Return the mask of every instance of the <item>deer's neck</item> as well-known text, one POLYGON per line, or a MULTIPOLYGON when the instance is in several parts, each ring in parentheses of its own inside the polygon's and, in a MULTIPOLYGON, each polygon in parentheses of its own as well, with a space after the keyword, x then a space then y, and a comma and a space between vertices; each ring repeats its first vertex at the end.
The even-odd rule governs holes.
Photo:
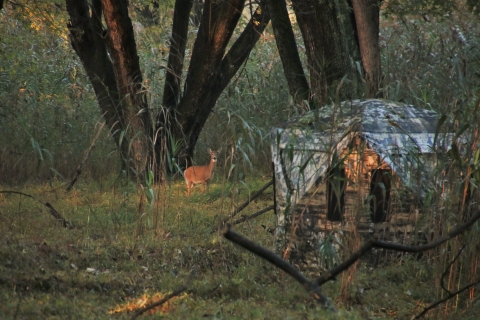
POLYGON ((213 172, 216 166, 216 161, 211 161, 209 165, 208 166, 210 172, 213 172))

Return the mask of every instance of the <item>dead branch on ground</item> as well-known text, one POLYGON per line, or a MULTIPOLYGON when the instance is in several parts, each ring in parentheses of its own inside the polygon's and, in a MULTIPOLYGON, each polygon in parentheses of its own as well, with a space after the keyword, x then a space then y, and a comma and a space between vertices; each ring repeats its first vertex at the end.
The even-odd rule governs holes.
POLYGON ((228 227, 224 233, 225 238, 250 251, 260 257, 268 261, 288 274, 303 286, 312 296, 316 300, 325 308, 336 312, 337 310, 323 293, 320 286, 308 279, 292 265, 271 251, 263 247, 243 236, 233 231, 228 227))
POLYGON ((478 280, 463 287, 455 292, 451 293, 444 298, 434 303, 427 307, 418 315, 414 318, 412 319, 419 319, 423 317, 427 312, 437 306, 454 297, 473 286, 478 284, 480 283, 480 279, 478 279, 478 280))
POLYGON ((320 286, 329 281, 335 279, 336 276, 347 269, 372 248, 380 248, 397 251, 416 253, 427 251, 437 247, 449 240, 463 233, 480 218, 480 210, 466 222, 443 236, 425 244, 416 246, 406 245, 386 241, 382 241, 375 238, 369 240, 357 251, 352 254, 346 261, 334 268, 328 271, 322 276, 315 280, 315 283, 320 286))
POLYGON ((223 219, 222 220, 218 225, 218 227, 213 230, 212 230, 211 234, 215 233, 218 230, 222 230, 220 229, 224 228, 228 221, 238 214, 241 211, 251 202, 255 199, 264 191, 273 184, 273 179, 272 179, 260 189, 252 194, 249 198, 248 200, 247 200, 235 209, 227 218, 223 219))
POLYGON ((132 320, 143 314, 145 312, 156 307, 161 305, 165 303, 174 297, 179 295, 185 291, 186 291, 190 284, 190 283, 194 276, 195 273, 196 272, 192 271, 189 276, 185 283, 180 287, 159 301, 156 302, 146 306, 143 308, 137 311, 131 318, 132 320))
POLYGON ((0 193, 11 194, 17 194, 32 198, 34 200, 40 203, 48 208, 52 216, 61 223, 64 228, 67 228, 72 229, 73 227, 70 222, 67 221, 50 203, 46 202, 45 203, 39 200, 33 196, 22 192, 14 191, 0 191, 0 193))
POLYGON ((241 218, 232 222, 227 224, 230 227, 244 222, 255 218, 269 211, 274 209, 274 205, 271 205, 253 214, 248 216, 244 216, 241 218))

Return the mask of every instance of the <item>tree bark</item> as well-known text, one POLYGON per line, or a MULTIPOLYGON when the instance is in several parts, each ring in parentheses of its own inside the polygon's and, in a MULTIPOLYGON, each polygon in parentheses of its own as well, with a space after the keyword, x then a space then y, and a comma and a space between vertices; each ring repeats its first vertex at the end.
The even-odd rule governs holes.
POLYGON ((366 94, 368 98, 373 98, 377 96, 381 79, 381 66, 379 40, 379 22, 380 0, 352 0, 352 5, 355 17, 356 26, 363 68, 365 73, 364 77, 367 85, 366 94))
POLYGON ((107 48, 113 61, 113 65, 116 77, 117 87, 120 95, 123 113, 122 120, 126 129, 126 134, 129 144, 129 158, 124 160, 128 165, 127 170, 135 175, 142 181, 147 168, 147 164, 151 159, 151 151, 152 123, 144 89, 142 76, 135 42, 133 26, 128 13, 128 2, 125 0, 118 1, 114 0, 102 0, 105 21, 108 29, 106 34, 107 48))
POLYGON ((174 108, 178 105, 178 101, 180 93, 181 78, 183 71, 186 46, 187 42, 189 19, 190 12, 193 4, 193 0, 177 0, 175 4, 170 47, 170 51, 168 59, 168 64, 163 96, 163 106, 169 108, 174 108))
POLYGON ((149 139, 152 125, 142 83, 142 79, 131 20, 128 15, 127 1, 97 0, 92 1, 92 9, 90 13, 87 1, 79 1, 67 0, 66 3, 70 18, 69 28, 72 45, 80 59, 94 88, 101 109, 108 125, 120 150, 124 168, 127 173, 142 180, 151 153, 149 139), (108 30, 103 30, 101 17, 103 13, 108 30))
POLYGON ((103 30, 101 20, 102 12, 102 8, 100 0, 93 0, 90 15, 88 1, 66 0, 66 6, 70 17, 70 21, 67 26, 69 30, 71 43, 74 50, 78 55, 91 82, 99 103, 99 106, 108 126, 112 133, 115 142, 123 157, 128 157, 128 144, 121 139, 121 132, 125 130, 124 124, 121 120, 122 110, 119 95, 116 84, 115 75, 112 63, 108 56, 107 50, 102 36, 103 30))
POLYGON ((199 135, 217 100, 231 79, 248 57, 253 47, 258 40, 269 21, 269 16, 266 10, 257 9, 242 33, 225 56, 226 47, 243 10, 244 0, 234 0, 218 2, 207 0, 205 3, 202 20, 194 46, 187 78, 185 84, 184 94, 176 112, 177 116, 175 137, 185 137, 186 144, 182 154, 178 154, 180 166, 191 165, 191 157, 199 135))
POLYGON ((305 45, 310 76, 310 88, 319 105, 326 103, 329 90, 333 85, 334 90, 340 94, 338 98, 342 100, 351 98, 355 96, 355 84, 358 80, 355 66, 355 62, 361 60, 356 39, 356 32, 354 26, 354 17, 346 0, 291 0, 305 45), (341 83, 345 76, 350 80, 341 83))
MULTIPOLYGON (((91 12, 87 0, 66 0, 70 20, 69 27, 72 45, 80 58, 89 78, 93 85, 100 107, 118 145, 125 165, 129 171, 141 179, 148 164, 152 165, 162 159, 160 152, 168 151, 172 142, 185 141, 182 153, 175 155, 181 158, 190 160, 200 132, 220 95, 240 67, 245 62, 269 21, 267 10, 257 9, 244 30, 226 54, 226 48, 242 13, 245 0, 205 1, 204 11, 193 50, 187 77, 185 82, 183 96, 180 92, 188 27, 188 17, 193 0, 178 0, 175 7, 173 32, 163 100, 166 112, 158 117, 154 128, 145 95, 131 20, 128 15, 127 0, 93 0, 91 12), (102 12, 108 29, 102 30, 102 12)), ((166 162, 161 162, 157 172, 161 178, 167 169, 166 162)))
POLYGON ((310 108, 314 108, 310 94, 310 90, 303 68, 299 55, 297 46, 294 34, 288 14, 285 0, 267 0, 268 9, 271 16, 273 29, 276 43, 282 63, 285 75, 289 88, 290 93, 297 105, 302 104, 304 100, 309 102, 310 108))

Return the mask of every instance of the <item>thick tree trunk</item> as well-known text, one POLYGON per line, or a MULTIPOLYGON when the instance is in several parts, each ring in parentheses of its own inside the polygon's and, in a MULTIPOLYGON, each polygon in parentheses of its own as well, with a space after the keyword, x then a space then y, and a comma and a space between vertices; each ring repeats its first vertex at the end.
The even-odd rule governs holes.
MULTIPOLYGON (((182 96, 180 92, 188 27, 188 15, 191 9, 192 0, 178 0, 175 7, 173 33, 163 102, 166 110, 157 120, 154 129, 144 92, 132 25, 128 14, 126 1, 102 0, 93 0, 91 11, 86 0, 66 0, 71 22, 69 23, 72 45, 80 58, 94 87, 100 107, 118 145, 125 163, 133 174, 141 178, 148 164, 161 164, 156 170, 161 178, 167 169, 165 161, 161 162, 161 152, 171 150, 172 142, 184 141, 183 151, 174 155, 189 161, 199 135, 218 98, 230 80, 246 60, 269 21, 267 10, 257 9, 242 33, 225 55, 226 48, 242 13, 245 0, 206 1, 200 27, 198 31, 182 96), (102 30, 101 18, 103 13, 108 30, 102 30), (156 141, 149 140, 156 136, 156 141), (154 143, 156 152, 152 151, 154 143)), ((185 161, 179 163, 185 165, 185 161)))
POLYGON ((151 121, 142 86, 142 79, 131 20, 128 15, 127 1, 97 0, 92 1, 92 9, 90 13, 87 1, 67 0, 66 3, 70 18, 69 28, 73 47, 82 62, 96 93, 99 104, 108 125, 121 152, 124 167, 129 174, 142 180, 150 153, 149 140, 151 133, 151 121), (103 13, 108 29, 102 31, 101 17, 103 13))
POLYGON ((121 132, 125 130, 124 124, 120 119, 123 112, 120 103, 113 66, 108 56, 107 50, 102 35, 103 31, 101 22, 102 8, 100 0, 94 0, 92 6, 90 15, 88 1, 67 0, 66 5, 70 18, 68 25, 72 46, 79 57, 91 82, 99 103, 100 108, 107 125, 113 134, 114 140, 122 154, 122 157, 128 157, 128 142, 121 140, 121 132))
POLYGON ((129 157, 125 162, 129 165, 128 172, 134 172, 137 177, 142 181, 147 167, 147 163, 151 161, 152 147, 152 123, 143 85, 142 76, 135 42, 133 26, 128 13, 128 1, 102 0, 105 21, 108 29, 106 34, 107 48, 112 58, 116 77, 117 84, 124 112, 121 120, 125 122, 124 125, 127 129, 126 136, 129 142, 129 157))
POLYGON ((213 107, 205 104, 207 97, 211 92, 216 90, 214 80, 218 74, 220 64, 225 53, 226 47, 240 18, 245 0, 227 0, 223 1, 207 0, 205 3, 201 22, 194 45, 184 91, 183 96, 177 109, 177 124, 175 132, 176 137, 185 136, 185 153, 179 155, 180 161, 180 165, 183 166, 183 158, 190 162, 188 157, 192 155, 196 141, 191 141, 190 136, 196 126, 202 128, 213 107))
POLYGON ((269 17, 267 12, 258 8, 242 33, 225 56, 226 47, 243 10, 244 0, 234 0, 217 2, 206 0, 202 20, 194 46, 188 74, 186 81, 184 94, 176 112, 177 116, 175 136, 180 137, 185 137, 186 144, 182 154, 178 154, 180 165, 182 166, 191 164, 191 157, 199 135, 216 102, 230 80, 247 58, 269 21, 269 17))
POLYGON ((331 87, 335 84, 334 90, 339 93, 341 101, 355 96, 355 84, 358 78, 355 66, 355 62, 360 60, 353 15, 346 0, 326 0, 322 1, 312 0, 291 0, 306 48, 310 78, 310 88, 320 106, 328 102, 327 95, 331 87), (349 80, 340 84, 345 75, 349 80))
POLYGON ((368 98, 373 98, 377 96, 381 79, 381 66, 379 40, 379 22, 380 0, 352 0, 352 5, 354 13, 363 68, 365 73, 365 79, 367 87, 366 94, 368 98))
POLYGON ((303 101, 309 101, 310 108, 314 108, 310 94, 310 90, 303 68, 299 55, 297 46, 294 34, 288 14, 285 0, 267 0, 268 8, 272 21, 272 25, 276 42, 289 88, 290 93, 297 105, 303 104, 303 101))

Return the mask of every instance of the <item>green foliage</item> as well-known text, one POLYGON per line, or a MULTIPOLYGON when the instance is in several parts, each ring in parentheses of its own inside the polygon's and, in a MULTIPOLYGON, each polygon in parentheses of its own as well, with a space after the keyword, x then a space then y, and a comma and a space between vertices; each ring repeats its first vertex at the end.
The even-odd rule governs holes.
MULTIPOLYGON (((25 7, 21 10, 8 7, 7 13, 0 14, 0 32, 5 35, 0 42, 0 79, 0 103, 2 111, 0 115, 0 124, 2 128, 0 157, 2 161, 0 165, 0 173, 4 182, 21 182, 30 180, 68 177, 73 174, 92 138, 97 121, 102 121, 91 87, 81 71, 82 67, 76 59, 65 36, 64 24, 61 30, 57 29, 58 25, 41 19, 45 9, 36 3, 37 7, 25 7)), ((93 153, 92 160, 98 166, 91 171, 89 166, 84 174, 92 176, 108 167, 115 167, 116 158, 108 159, 108 153, 93 153)), ((97 145, 101 150, 114 148, 105 133, 97 145)), ((57 10, 52 10, 50 18, 57 23, 65 20, 65 13, 57 10)))
MULTIPOLYGON (((171 290, 179 286, 191 269, 198 266, 202 273, 195 281, 189 297, 171 314, 171 318, 199 318, 205 315, 220 318, 317 318, 325 316, 307 297, 302 288, 263 261, 209 233, 217 221, 255 190, 260 176, 271 171, 269 144, 270 126, 304 111, 293 103, 289 95, 282 67, 271 31, 267 29, 246 63, 221 96, 200 137, 195 162, 202 165, 205 149, 224 147, 215 182, 207 195, 184 199, 185 185, 170 179, 171 185, 155 186, 149 174, 142 190, 120 178, 114 184, 110 174, 119 170, 115 146, 107 132, 103 133, 82 175, 88 183, 80 181, 72 193, 29 185, 24 190, 50 202, 77 227, 72 230, 61 230, 45 209, 16 196, 0 196, 0 274, 1 314, 11 318, 68 317, 107 318, 107 310, 128 298, 137 298, 147 288, 171 290), (140 220, 144 232, 136 232, 140 220), (88 273, 86 268, 94 268, 98 273, 88 273), (149 208, 138 209, 144 201, 149 208)), ((35 1, 35 6, 11 7, 0 15, 0 95, 0 173, 2 184, 36 181, 58 184, 52 177, 66 179, 73 174, 94 135, 97 122, 103 121, 93 91, 67 39, 66 18, 62 2, 35 1)), ((464 219, 458 204, 467 185, 473 197, 480 183, 480 146, 475 133, 480 122, 479 104, 480 42, 479 18, 465 8, 478 11, 477 1, 387 1, 381 24, 382 69, 385 76, 382 89, 383 97, 437 110, 442 116, 437 139, 445 129, 458 132, 451 152, 438 160, 438 169, 446 171, 444 188, 431 189, 421 213, 438 219, 423 232, 430 237, 445 234, 464 219)), ((350 294, 352 301, 340 299, 338 284, 329 283, 325 286, 327 293, 351 312, 341 311, 341 318, 407 317, 442 295, 438 280, 462 244, 455 240, 419 260, 409 255, 391 258, 389 266, 361 265, 350 294)), ((156 115, 164 112, 161 105, 173 5, 174 1, 138 1, 131 1, 131 16, 136 24, 136 40, 150 105, 156 115)), ((463 242, 470 243, 449 274, 450 288, 456 288, 472 280, 466 271, 477 257, 478 231, 476 227, 464 235, 463 242)), ((272 236, 261 226, 272 227, 272 215, 267 215, 237 229, 267 247, 273 244, 272 236)), ((335 245, 340 241, 332 233, 318 246, 320 259, 330 266, 339 262, 335 245)), ((476 318, 462 306, 475 303, 462 296, 455 307, 462 318, 476 318)), ((258 210, 271 203, 271 193, 252 205, 258 210)), ((188 57, 196 34, 189 32, 188 57)), ((304 55, 299 32, 295 29, 302 59, 304 55)), ((170 169, 176 168, 170 154, 166 159, 170 169)), ((173 141, 174 150, 180 147, 180 141, 173 141)))

